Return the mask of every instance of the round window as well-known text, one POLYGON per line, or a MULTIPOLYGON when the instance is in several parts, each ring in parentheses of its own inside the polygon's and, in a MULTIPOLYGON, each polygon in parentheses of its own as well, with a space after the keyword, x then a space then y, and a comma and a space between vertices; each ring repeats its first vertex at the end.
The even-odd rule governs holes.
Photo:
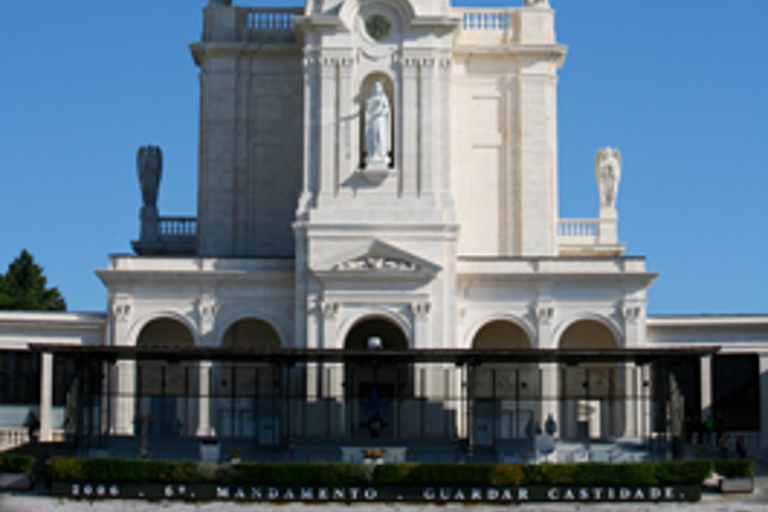
POLYGON ((384 15, 378 13, 370 16, 365 19, 365 28, 367 33, 376 41, 380 41, 386 38, 391 33, 392 24, 390 20, 384 15))

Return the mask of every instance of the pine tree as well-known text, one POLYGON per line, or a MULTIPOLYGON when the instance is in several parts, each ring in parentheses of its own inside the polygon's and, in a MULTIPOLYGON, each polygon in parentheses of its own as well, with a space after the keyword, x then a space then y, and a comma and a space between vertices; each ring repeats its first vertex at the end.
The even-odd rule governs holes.
POLYGON ((32 255, 25 249, 9 266, 5 276, 0 275, 0 310, 53 311, 66 311, 66 302, 56 287, 46 288, 47 280, 43 273, 43 268, 36 264, 32 255))

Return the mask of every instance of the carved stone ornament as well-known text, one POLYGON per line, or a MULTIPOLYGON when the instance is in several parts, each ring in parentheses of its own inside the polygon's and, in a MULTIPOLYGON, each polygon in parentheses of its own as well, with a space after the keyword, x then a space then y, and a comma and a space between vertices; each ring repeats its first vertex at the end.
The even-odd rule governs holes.
POLYGON ((123 301, 113 303, 113 313, 117 321, 123 322, 127 321, 130 315, 132 309, 130 304, 123 301))
POLYGON ((415 317, 420 318, 425 318, 429 313, 431 309, 431 304, 428 302, 415 302, 410 305, 412 313, 415 317))
POLYGON ((322 312, 325 318, 331 319, 336 317, 340 309, 340 304, 333 302, 322 302, 322 312))
POLYGON ((163 159, 161 149, 156 146, 144 146, 139 149, 137 156, 137 165, 143 203, 143 207, 155 208, 157 204, 159 186, 162 174, 163 159))
POLYGON ((622 168, 622 158, 618 149, 607 147, 598 151, 596 159, 596 170, 598 186, 600 197, 601 207, 611 209, 615 208, 622 168))
POLYGON ((625 321, 629 323, 636 323, 641 313, 642 309, 640 306, 629 306, 625 307, 623 312, 624 314, 625 321))
POLYGON ((407 261, 391 258, 365 256, 340 263, 334 266, 332 270, 345 271, 390 270, 404 272, 414 272, 418 270, 418 266, 413 263, 407 261))
POLYGON ((198 312, 201 318, 205 321, 212 321, 216 315, 218 311, 218 306, 216 302, 210 301, 200 301, 198 308, 198 312))
POLYGON ((536 311, 536 316, 541 325, 547 325, 551 322, 554 312, 554 308, 550 307, 539 307, 536 311))

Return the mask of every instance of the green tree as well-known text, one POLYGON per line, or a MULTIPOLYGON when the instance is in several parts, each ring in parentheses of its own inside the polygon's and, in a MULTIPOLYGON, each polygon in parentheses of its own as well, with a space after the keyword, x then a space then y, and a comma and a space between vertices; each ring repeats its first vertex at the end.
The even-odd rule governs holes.
POLYGON ((56 287, 46 288, 47 280, 43 273, 43 269, 35 263, 33 256, 25 249, 9 266, 5 277, 0 273, 0 310, 53 311, 66 311, 66 302, 56 287))

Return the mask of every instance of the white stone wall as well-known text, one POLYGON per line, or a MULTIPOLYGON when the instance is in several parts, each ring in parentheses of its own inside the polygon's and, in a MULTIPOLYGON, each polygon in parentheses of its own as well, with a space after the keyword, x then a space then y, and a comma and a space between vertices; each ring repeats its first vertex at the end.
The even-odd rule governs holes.
POLYGON ((562 64, 565 48, 556 44, 553 26, 554 12, 548 9, 523 9, 485 10, 480 16, 495 16, 496 21, 488 26, 487 17, 475 18, 472 10, 457 11, 464 15, 464 24, 455 51, 451 91, 452 96, 451 131, 452 188, 461 229, 458 253, 463 256, 553 256, 557 254, 556 232, 558 219, 557 160, 557 70, 562 64))
POLYGON ((231 257, 291 257, 294 252, 292 224, 301 185, 303 109, 301 54, 294 45, 284 45, 263 49, 256 45, 249 46, 201 43, 192 48, 200 70, 201 95, 200 162, 198 217, 200 254, 208 256, 231 257))
POLYGON ((458 269, 459 281, 459 347, 470 348, 475 335, 486 324, 495 320, 507 320, 516 323, 529 334, 533 348, 557 349, 562 335, 569 326, 580 320, 593 320, 606 326, 615 335, 619 348, 645 347, 644 323, 647 291, 658 275, 645 270, 644 259, 610 260, 576 259, 564 260, 533 259, 499 260, 461 259, 458 269))
POLYGON ((265 321, 276 330, 284 347, 294 346, 293 328, 294 286, 293 262, 289 260, 228 260, 193 258, 156 258, 112 257, 110 269, 97 272, 109 289, 110 311, 109 320, 111 336, 110 343, 116 345, 135 346, 144 326, 155 320, 164 318, 177 320, 188 328, 197 346, 219 346, 228 328, 237 321, 250 318, 265 321))

